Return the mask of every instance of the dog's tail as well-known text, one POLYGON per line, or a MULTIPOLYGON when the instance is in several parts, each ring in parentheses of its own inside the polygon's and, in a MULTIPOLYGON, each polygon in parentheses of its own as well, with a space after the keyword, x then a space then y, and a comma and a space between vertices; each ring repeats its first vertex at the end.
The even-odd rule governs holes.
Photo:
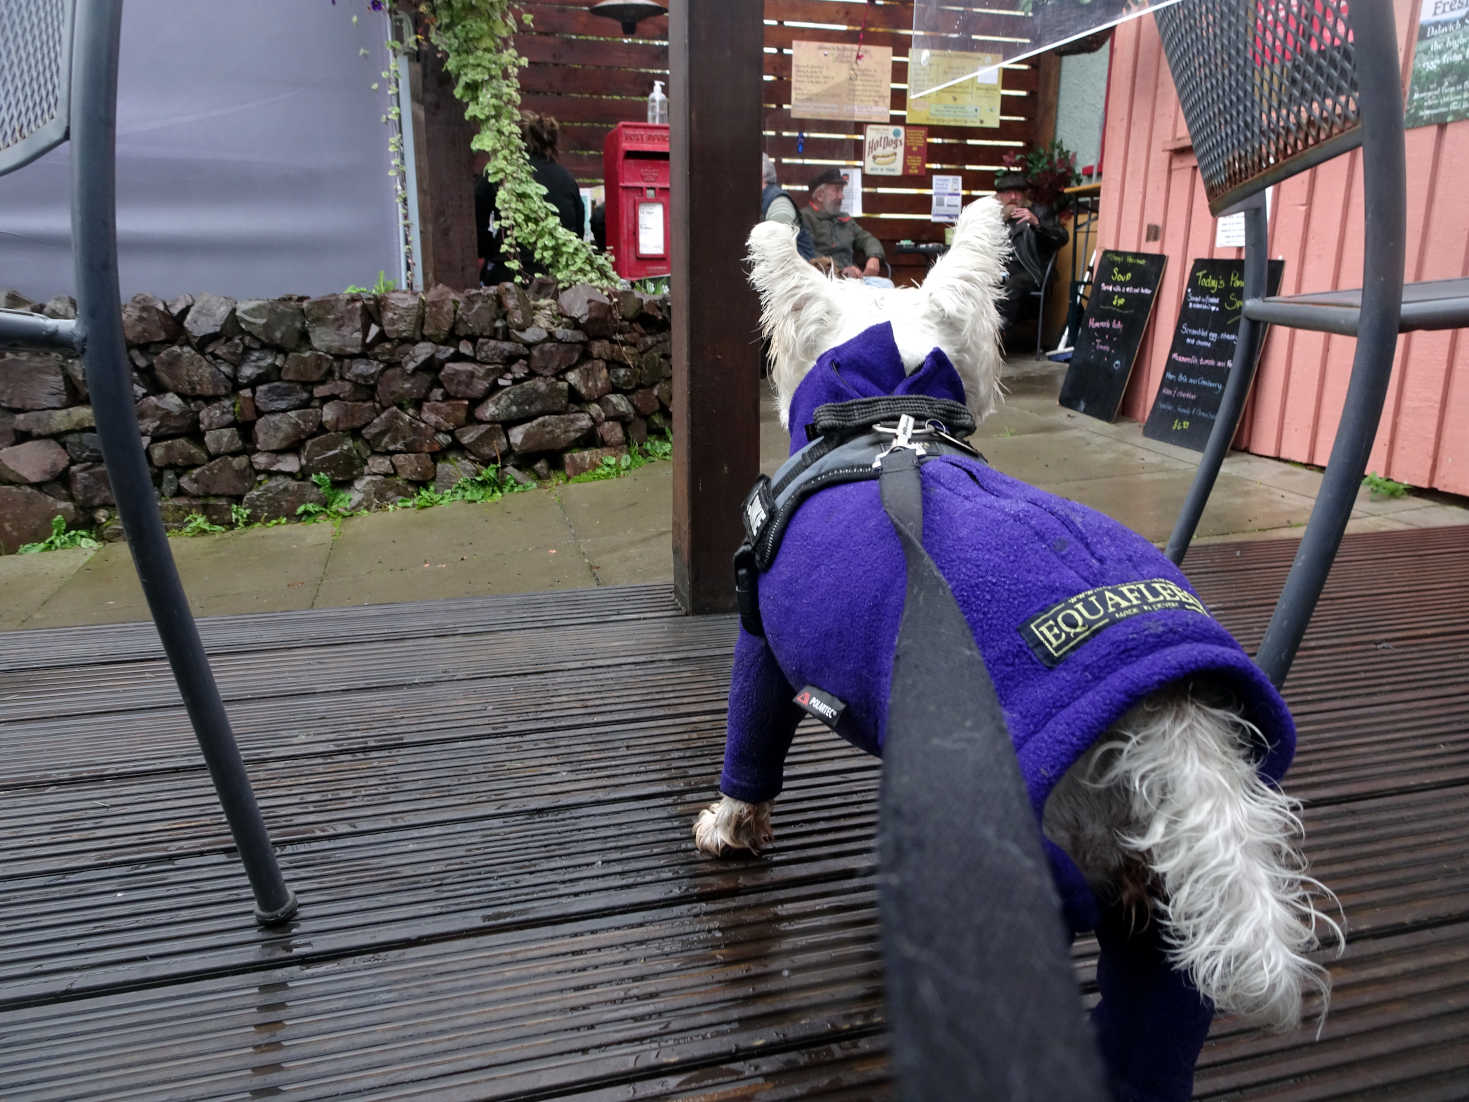
POLYGON ((1329 930, 1340 945, 1342 928, 1315 905, 1318 896, 1336 904, 1331 892, 1307 874, 1296 843, 1302 832, 1299 805, 1259 776, 1250 760, 1260 733, 1238 714, 1177 687, 1138 704, 1114 729, 1124 736, 1101 751, 1099 783, 1128 792, 1134 829, 1121 839, 1123 846, 1141 858, 1160 880, 1163 891, 1154 904, 1173 961, 1218 1008, 1275 1029, 1290 1029, 1300 1023, 1305 992, 1319 994, 1322 1021, 1331 990, 1327 971, 1303 955, 1319 944, 1321 931, 1329 930))

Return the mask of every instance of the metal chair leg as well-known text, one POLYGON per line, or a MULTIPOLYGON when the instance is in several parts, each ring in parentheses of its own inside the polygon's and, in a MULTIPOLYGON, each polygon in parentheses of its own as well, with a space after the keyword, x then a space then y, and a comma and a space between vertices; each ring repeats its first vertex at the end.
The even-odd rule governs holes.
POLYGON ((294 914, 298 903, 283 879, 174 564, 155 499, 138 427, 120 314, 116 250, 114 157, 117 53, 122 7, 120 0, 99 0, 78 5, 73 70, 72 168, 73 236, 78 303, 77 348, 82 353, 105 465, 142 587, 255 895, 257 919, 264 924, 283 922, 294 914))
POLYGON ((1321 489, 1284 588, 1257 655, 1258 664, 1277 685, 1283 684, 1324 584, 1356 498, 1371 451, 1385 399, 1398 335, 1405 264, 1406 180, 1402 101, 1393 12, 1391 4, 1352 4, 1350 14, 1357 58, 1360 109, 1362 114, 1365 215, 1364 282, 1353 368, 1348 391, 1321 489))
MULTIPOLYGON (((1242 316, 1234 356, 1221 398, 1217 416, 1186 499, 1167 544, 1165 554, 1175 565, 1182 562, 1237 429, 1255 370, 1264 325, 1242 316)), ((1268 229, 1264 196, 1260 195, 1245 211, 1246 241, 1244 298, 1264 297, 1268 268, 1268 229)))

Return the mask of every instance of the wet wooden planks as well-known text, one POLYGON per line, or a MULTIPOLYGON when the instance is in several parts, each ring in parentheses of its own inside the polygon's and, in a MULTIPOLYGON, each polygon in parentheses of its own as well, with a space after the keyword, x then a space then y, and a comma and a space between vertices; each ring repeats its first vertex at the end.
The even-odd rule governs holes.
MULTIPOLYGON (((0 913, 0 1083, 7 1098, 196 1098, 256 1095, 464 1098, 875 1098, 888 1093, 874 897, 875 764, 817 729, 799 736, 777 818, 778 849, 765 860, 713 864, 692 854, 687 825, 717 782, 733 620, 680 618, 660 587, 217 619, 202 628, 302 915, 288 932, 264 934, 249 919, 249 898, 171 682, 146 624, 0 635, 0 848, 6 906, 0 913)), ((1265 1037, 1219 1022, 1199 1066, 1199 1097, 1462 1098, 1469 1049, 1469 633, 1460 611, 1469 588, 1469 528, 1350 537, 1287 689, 1302 732, 1290 789, 1303 798, 1314 871, 1339 892, 1351 928, 1325 1033, 1265 1037)), ((1196 548, 1188 570, 1225 623, 1252 646, 1295 549, 1290 544, 1250 543, 1196 548)), ((1084 989, 1089 983, 1092 947, 1080 941, 1075 954, 1084 989)))

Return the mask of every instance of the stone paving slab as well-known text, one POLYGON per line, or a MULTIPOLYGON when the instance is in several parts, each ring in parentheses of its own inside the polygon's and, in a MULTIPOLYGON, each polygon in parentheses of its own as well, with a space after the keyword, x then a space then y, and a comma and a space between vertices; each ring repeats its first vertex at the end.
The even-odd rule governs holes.
POLYGON ((987 421, 975 436, 975 442, 991 464, 1011 477, 1048 488, 1080 479, 1092 480, 1122 476, 1138 476, 1154 471, 1164 472, 1176 479, 1190 475, 1194 465, 1128 444, 1118 439, 1077 428, 1058 428, 1042 437, 1031 434, 1008 436, 991 436, 987 421))
POLYGON ((672 579, 672 462, 655 462, 616 479, 559 486, 554 492, 586 563, 598 585, 636 584, 652 577, 672 579))
POLYGON ((597 584, 551 491, 542 489, 483 504, 455 503, 422 510, 403 509, 344 520, 315 595, 316 607, 337 607, 489 594, 589 587, 597 584))
MULTIPOLYGON (((1104 512, 1158 544, 1167 540, 1187 494, 1189 482, 1171 470, 1155 470, 1142 473, 1055 482, 1046 487, 1054 492, 1104 512)), ((1303 522, 1313 505, 1310 498, 1223 473, 1218 478, 1198 527, 1199 535, 1245 534, 1275 530, 1276 535, 1289 534, 1279 531, 1303 522)))
POLYGON ((0 557, 0 630, 11 630, 19 627, 65 585, 98 552, 93 550, 70 549, 41 553, 0 557))
MULTIPOLYGON (((273 526, 195 537, 174 537, 168 542, 195 616, 304 609, 312 607, 333 534, 330 524, 273 526)), ((99 548, 62 586, 14 627, 39 627, 128 622, 150 618, 126 543, 112 543, 99 548)), ((6 568, 4 589, 15 584, 6 568)), ((0 561, 9 568, 9 558, 0 561)))

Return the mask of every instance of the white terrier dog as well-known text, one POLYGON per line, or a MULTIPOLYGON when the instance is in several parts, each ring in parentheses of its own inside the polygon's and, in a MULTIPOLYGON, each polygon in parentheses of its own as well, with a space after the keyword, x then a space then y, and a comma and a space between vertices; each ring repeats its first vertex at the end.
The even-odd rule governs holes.
MULTIPOLYGON (((1139 672, 1148 661, 1130 653, 1096 690, 1079 690, 1096 728, 1072 715, 1057 735, 1058 719, 1031 722, 1036 708, 1009 670, 1034 659, 1011 639, 987 643, 981 624, 997 597, 1029 584, 1025 560, 996 588, 1006 563, 972 563, 981 534, 960 532, 951 551, 930 547, 976 633, 1004 709, 1045 835, 1069 857, 1102 907, 1127 912, 1139 928, 1154 923, 1168 963, 1219 1009, 1280 1030, 1299 1023, 1306 991, 1329 997, 1328 973, 1307 957, 1323 928, 1342 933, 1313 900, 1331 894, 1305 873, 1298 805, 1274 786, 1293 750, 1293 727, 1274 689, 1242 654, 1160 669, 1142 689, 1139 672), (1034 729, 1053 749, 1044 763, 1029 762, 1022 744, 1034 729)), ((782 694, 814 682, 847 703, 846 724, 829 723, 856 745, 879 753, 896 608, 902 605, 902 569, 832 568, 833 559, 891 536, 870 482, 826 488, 804 502, 759 589, 764 638, 743 631, 736 656, 722 799, 699 814, 693 830, 698 850, 715 857, 771 845, 770 807, 799 711, 782 694)), ((1009 244, 999 205, 986 198, 963 211, 951 247, 919 288, 877 289, 823 276, 798 256, 789 227, 761 222, 749 235, 750 278, 759 294, 782 423, 789 431, 804 428, 813 401, 874 393, 839 389, 856 374, 874 322, 887 322, 907 381, 953 366, 969 407, 980 420, 1001 401, 999 319, 995 304, 1002 287, 1009 244), (801 390, 819 365, 825 381, 808 401, 801 390)), ((1168 644, 1174 629, 1206 631, 1211 656, 1233 646, 1173 567, 1161 560, 1142 566, 1144 585, 1086 586, 1057 617, 1063 628, 1096 610, 1100 627, 1071 653, 1098 652, 1143 622, 1152 623, 1150 647, 1168 644), (1144 615, 1109 620, 1103 613, 1136 598, 1144 615)), ((1133 557, 1157 553, 1090 510, 1043 496, 982 466, 948 457, 924 467, 925 503, 934 480, 951 479, 958 493, 990 499, 1018 493, 1042 511, 1031 527, 1057 522, 1041 554, 1066 554, 1089 539, 1125 541, 1133 557)), ((1028 621, 1032 636, 1058 628, 1028 621)))

